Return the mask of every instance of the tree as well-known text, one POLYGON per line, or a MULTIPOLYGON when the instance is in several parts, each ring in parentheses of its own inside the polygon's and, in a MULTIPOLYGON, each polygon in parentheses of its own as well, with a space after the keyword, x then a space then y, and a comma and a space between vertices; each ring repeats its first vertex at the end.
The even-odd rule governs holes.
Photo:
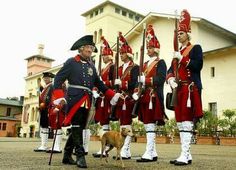
POLYGON ((228 129, 230 136, 235 136, 236 134, 236 114, 235 110, 231 110, 227 109, 228 110, 223 111, 224 120, 223 118, 220 122, 220 127, 225 131, 227 131, 228 129))

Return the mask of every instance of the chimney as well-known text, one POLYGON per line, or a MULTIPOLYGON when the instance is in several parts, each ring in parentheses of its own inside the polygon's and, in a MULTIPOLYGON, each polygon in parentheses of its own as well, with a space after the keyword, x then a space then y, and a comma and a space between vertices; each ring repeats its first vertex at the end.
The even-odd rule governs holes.
POLYGON ((23 102, 24 100, 24 96, 20 96, 20 102, 24 103, 23 102))
POLYGON ((39 55, 43 55, 44 45, 45 44, 39 44, 38 47, 39 55))

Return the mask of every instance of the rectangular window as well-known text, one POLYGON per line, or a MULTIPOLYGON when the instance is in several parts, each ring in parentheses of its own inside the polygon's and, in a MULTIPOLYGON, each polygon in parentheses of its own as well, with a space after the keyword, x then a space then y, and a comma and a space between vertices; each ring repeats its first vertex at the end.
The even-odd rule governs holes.
POLYGON ((122 10, 122 15, 125 16, 127 15, 127 12, 122 10))
POLYGON ((11 108, 7 108, 6 116, 9 117, 11 114, 11 108))
POLYGON ((133 19, 133 17, 134 15, 130 13, 129 14, 129 18, 132 19, 133 19))
POLYGON ((211 77, 215 77, 215 67, 211 67, 211 77))
POLYGON ((100 11, 101 14, 103 12, 103 8, 101 8, 100 11))
POLYGON ((2 128, 2 123, 0 123, 0 130, 2 129, 1 126, 2 128))
POLYGON ((98 11, 99 10, 95 11, 95 16, 98 15, 98 11))
POLYGON ((138 21, 139 21, 140 17, 139 16, 135 16, 135 20, 138 21))
POLYGON ((93 17, 93 13, 91 13, 90 16, 91 19, 93 17))
POLYGON ((210 110, 213 114, 213 115, 217 116, 217 103, 215 102, 211 102, 213 103, 209 103, 209 112, 210 110))
POLYGON ((8 124, 4 123, 3 122, 2 130, 5 131, 6 129, 6 125, 8 124))
POLYGON ((120 9, 119 8, 115 8, 115 13, 120 14, 120 9))

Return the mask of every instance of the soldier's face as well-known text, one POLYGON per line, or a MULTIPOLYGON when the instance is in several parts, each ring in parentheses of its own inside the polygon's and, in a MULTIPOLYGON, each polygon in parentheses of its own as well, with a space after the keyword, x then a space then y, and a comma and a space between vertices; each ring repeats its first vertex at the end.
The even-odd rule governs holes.
POLYGON ((148 46, 147 51, 148 56, 152 57, 155 56, 155 51, 154 47, 149 47, 148 46))
POLYGON ((109 62, 110 61, 110 57, 107 55, 103 55, 103 61, 105 64, 109 62))
POLYGON ((189 41, 189 38, 187 33, 183 31, 179 31, 178 34, 178 39, 181 44, 186 43, 184 42, 189 41))
POLYGON ((129 60, 127 53, 125 53, 121 52, 120 55, 121 61, 123 62, 127 62, 125 61, 129 60))
POLYGON ((94 52, 94 47, 91 45, 85 45, 82 50, 81 52, 82 56, 86 59, 89 59, 91 57, 93 50, 94 52))

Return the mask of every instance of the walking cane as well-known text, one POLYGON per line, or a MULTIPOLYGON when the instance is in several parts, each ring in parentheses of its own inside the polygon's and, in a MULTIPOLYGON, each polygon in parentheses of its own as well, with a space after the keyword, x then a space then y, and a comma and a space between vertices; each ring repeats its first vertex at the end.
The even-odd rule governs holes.
POLYGON ((48 165, 51 165, 51 163, 53 152, 54 147, 57 134, 58 127, 59 121, 59 114, 60 110, 58 110, 56 114, 56 130, 54 136, 53 143, 51 151, 48 165))

